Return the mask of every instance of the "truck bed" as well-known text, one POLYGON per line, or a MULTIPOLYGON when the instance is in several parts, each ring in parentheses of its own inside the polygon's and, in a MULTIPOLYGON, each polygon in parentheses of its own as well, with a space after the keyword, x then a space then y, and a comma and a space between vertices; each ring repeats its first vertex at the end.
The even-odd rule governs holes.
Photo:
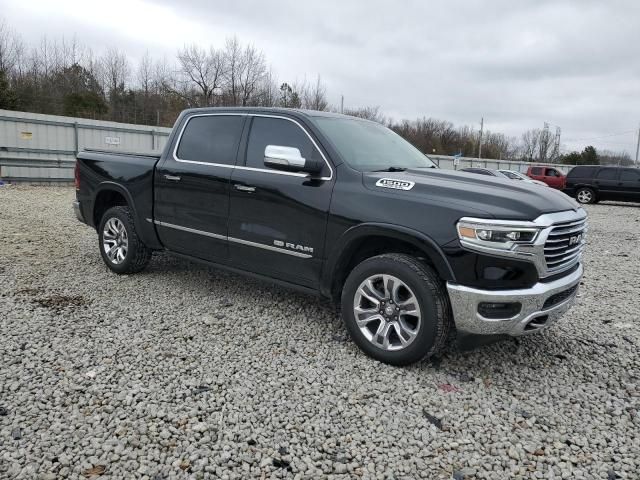
POLYGON ((93 150, 85 150, 77 154, 76 170, 76 179, 78 190, 77 196, 83 206, 82 214, 87 224, 95 227, 97 222, 96 211, 100 210, 101 190, 111 190, 115 189, 120 192, 130 206, 135 209, 134 216, 140 232, 151 245, 155 243, 156 236, 153 224, 144 220, 153 218, 153 187, 155 166, 161 158, 161 154, 146 154, 93 150))

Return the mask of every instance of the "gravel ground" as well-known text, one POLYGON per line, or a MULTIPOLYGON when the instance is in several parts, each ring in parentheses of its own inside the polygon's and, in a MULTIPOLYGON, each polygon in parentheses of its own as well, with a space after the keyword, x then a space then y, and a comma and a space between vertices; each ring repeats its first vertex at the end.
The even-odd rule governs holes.
POLYGON ((71 210, 73 188, 0 186, 0 477, 27 479, 84 478, 488 478, 640 478, 640 322, 640 206, 606 203, 589 207, 591 226, 584 284, 577 304, 559 324, 542 334, 483 347, 470 352, 451 351, 438 359, 407 368, 390 367, 365 357, 348 339, 334 308, 326 302, 157 253, 146 272, 121 278, 109 272, 98 254, 96 232, 76 222, 71 210))

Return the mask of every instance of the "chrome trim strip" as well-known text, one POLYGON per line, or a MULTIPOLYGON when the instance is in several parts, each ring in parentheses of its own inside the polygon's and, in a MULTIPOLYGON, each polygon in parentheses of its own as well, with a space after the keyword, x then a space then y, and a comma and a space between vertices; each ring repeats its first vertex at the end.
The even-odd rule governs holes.
POLYGON ((154 220, 155 224, 169 228, 185 231, 191 233, 207 236, 213 238, 224 240, 228 240, 226 236, 200 230, 194 229, 165 222, 154 220))
POLYGON ((302 258, 310 258, 313 256, 308 254, 303 253, 284 249, 273 246, 263 244, 249 241, 232 237, 228 237, 228 241, 232 242, 264 249, 294 256, 302 258))
POLYGON ((196 114, 189 117, 183 125, 177 138, 172 152, 173 160, 177 162, 187 163, 210 166, 214 166, 226 168, 236 168, 242 170, 258 171, 266 173, 300 177, 309 177, 308 174, 296 172, 288 172, 269 169, 264 169, 252 167, 248 167, 241 165, 231 165, 188 160, 178 158, 177 151, 183 134, 188 124, 192 118, 210 116, 242 116, 253 117, 274 118, 286 120, 290 121, 298 126, 306 135, 311 141, 315 147, 320 153, 330 171, 329 177, 319 177, 318 180, 331 180, 333 177, 333 168, 320 147, 306 129, 296 120, 285 116, 264 114, 248 113, 227 113, 221 112, 219 113, 210 113, 196 114))
POLYGON ((173 224, 156 220, 152 221, 158 225, 179 230, 223 240, 264 249, 302 258, 312 258, 312 255, 276 247, 246 240, 230 237, 209 232, 173 224))

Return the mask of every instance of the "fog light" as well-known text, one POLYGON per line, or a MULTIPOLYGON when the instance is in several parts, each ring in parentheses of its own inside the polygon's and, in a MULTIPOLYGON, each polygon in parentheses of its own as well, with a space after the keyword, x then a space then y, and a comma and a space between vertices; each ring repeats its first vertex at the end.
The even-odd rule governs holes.
POLYGON ((506 319, 511 318, 520 313, 522 306, 520 302, 505 302, 503 303, 483 302, 478 305, 478 313, 485 318, 492 319, 506 319))

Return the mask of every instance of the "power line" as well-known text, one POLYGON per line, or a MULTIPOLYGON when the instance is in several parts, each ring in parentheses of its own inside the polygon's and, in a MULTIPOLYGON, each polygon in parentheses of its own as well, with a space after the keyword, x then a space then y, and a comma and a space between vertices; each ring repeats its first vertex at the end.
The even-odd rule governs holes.
POLYGON ((635 133, 635 130, 630 130, 628 131, 608 134, 600 136, 593 137, 577 138, 573 138, 565 139, 565 141, 582 141, 593 140, 610 137, 628 134, 631 133, 635 133))

